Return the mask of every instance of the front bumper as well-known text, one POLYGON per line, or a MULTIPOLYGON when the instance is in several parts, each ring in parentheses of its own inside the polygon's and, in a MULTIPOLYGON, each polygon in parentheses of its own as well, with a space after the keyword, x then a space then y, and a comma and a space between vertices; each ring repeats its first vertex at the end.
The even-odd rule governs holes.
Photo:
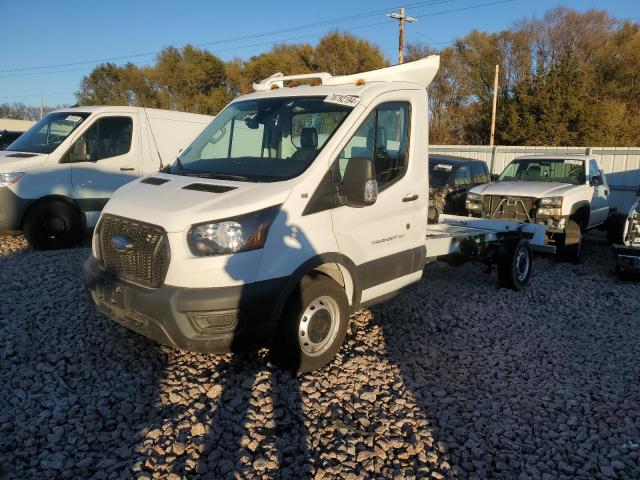
POLYGON ((0 187, 0 231, 20 231, 22 227, 22 218, 27 208, 35 201, 30 199, 24 199, 15 194, 12 190, 5 186, 6 187, 0 187))
POLYGON ((288 278, 280 278, 238 286, 205 288, 188 288, 165 285, 158 288, 148 288, 129 283, 117 278, 102 270, 95 257, 91 256, 84 265, 84 280, 89 299, 105 314, 128 329, 161 343, 181 349, 195 352, 216 353, 234 352, 254 349, 270 345, 277 328, 275 306, 288 278))
POLYGON ((621 271, 632 272, 640 275, 640 247, 633 247, 622 245, 613 245, 612 250, 614 254, 616 265, 621 271))

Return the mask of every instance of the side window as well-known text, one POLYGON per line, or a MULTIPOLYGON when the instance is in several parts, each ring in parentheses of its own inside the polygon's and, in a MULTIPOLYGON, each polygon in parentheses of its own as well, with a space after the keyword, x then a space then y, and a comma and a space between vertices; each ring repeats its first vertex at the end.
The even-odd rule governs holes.
POLYGON ((410 119, 410 105, 405 102, 392 102, 382 104, 372 111, 340 154, 338 160, 340 175, 343 176, 350 158, 367 158, 372 159, 379 191, 382 191, 394 183, 403 176, 406 171, 408 162, 410 119))
POLYGON ((465 165, 458 168, 455 173, 454 180, 454 185, 458 186, 462 186, 469 185, 471 182, 469 167, 465 165))
POLYGON ((83 141, 86 149, 86 157, 88 161, 97 161, 125 154, 129 152, 131 147, 133 123, 131 117, 106 117, 97 120, 75 143, 70 150, 79 150, 78 145, 82 145, 83 141))
POLYGON ((470 163, 471 177, 471 184, 476 185, 490 182, 488 171, 486 165, 478 162, 478 163, 470 163))

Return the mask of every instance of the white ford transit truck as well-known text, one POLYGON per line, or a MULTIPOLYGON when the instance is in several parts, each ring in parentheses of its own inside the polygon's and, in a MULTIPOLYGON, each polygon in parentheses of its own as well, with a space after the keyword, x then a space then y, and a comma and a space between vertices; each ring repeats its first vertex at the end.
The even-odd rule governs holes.
POLYGON ((213 120, 210 116, 135 107, 89 106, 64 109, 49 113, 0 153, 0 231, 22 231, 35 249, 50 249, 66 247, 78 241, 85 229, 94 227, 102 208, 115 190, 133 179, 156 172, 166 163, 174 161, 180 149, 185 147, 213 120))
POLYGON ((90 300, 105 314, 134 331, 168 345, 197 352, 223 352, 262 347, 270 348, 272 361, 283 367, 305 372, 329 363, 343 342, 351 312, 393 296, 421 279, 426 262, 447 255, 475 259, 496 267, 500 285, 518 290, 528 284, 532 263, 531 246, 543 247, 545 226, 506 221, 441 216, 441 223, 428 226, 428 134, 427 87, 438 70, 439 57, 434 57, 361 74, 333 77, 327 73, 288 76, 274 75, 254 85, 255 92, 233 100, 166 171, 123 186, 106 205, 94 233, 92 253, 83 270, 90 300), (322 84, 286 88, 285 82, 310 79, 322 84))

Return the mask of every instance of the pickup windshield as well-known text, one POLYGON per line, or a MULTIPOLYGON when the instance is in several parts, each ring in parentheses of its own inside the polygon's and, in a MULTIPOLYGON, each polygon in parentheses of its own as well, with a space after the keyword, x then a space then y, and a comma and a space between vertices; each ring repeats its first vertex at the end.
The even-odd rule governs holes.
POLYGON ((9 151, 15 151, 35 153, 51 153, 91 114, 80 112, 58 112, 50 113, 41 119, 5 149, 9 151))
POLYGON ((585 168, 584 161, 575 159, 522 159, 512 161, 505 169, 499 177, 497 181, 537 181, 566 183, 576 185, 585 183, 585 168))
POLYGON ((288 180, 301 174, 315 159, 324 146, 351 111, 351 107, 325 102, 325 96, 317 97, 307 97, 269 98, 234 102, 222 111, 215 119, 178 158, 170 167, 169 173, 254 182, 268 182, 288 180))

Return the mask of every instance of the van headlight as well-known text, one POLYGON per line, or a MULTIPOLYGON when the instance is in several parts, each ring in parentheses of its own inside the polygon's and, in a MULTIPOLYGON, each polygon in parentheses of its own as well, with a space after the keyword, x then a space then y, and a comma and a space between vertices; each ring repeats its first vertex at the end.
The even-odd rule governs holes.
POLYGON ((482 209, 482 204, 483 196, 484 195, 472 192, 468 192, 465 204, 466 208, 469 212, 480 212, 482 209))
POLYGON ((26 174, 23 172, 14 172, 12 173, 0 173, 0 186, 7 186, 15 184, 26 174))
POLYGON ((230 254, 258 249, 263 247, 267 237, 269 229, 280 209, 280 205, 232 218, 201 223, 192 226, 187 235, 187 241, 192 254, 196 256, 213 256, 230 254))
POLYGON ((540 199, 539 206, 537 210, 537 216, 554 217, 558 217, 562 216, 562 209, 563 197, 555 196, 557 197, 548 197, 540 199))

